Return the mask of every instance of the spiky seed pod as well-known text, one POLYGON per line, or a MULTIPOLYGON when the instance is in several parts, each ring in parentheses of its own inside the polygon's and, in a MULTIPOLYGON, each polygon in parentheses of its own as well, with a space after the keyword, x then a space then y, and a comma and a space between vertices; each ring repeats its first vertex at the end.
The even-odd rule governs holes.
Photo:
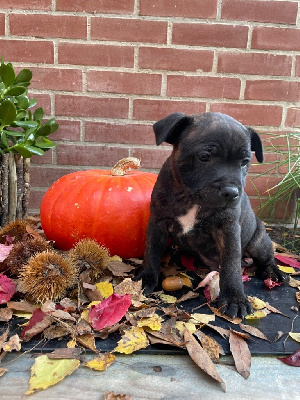
POLYGON ((108 262, 109 258, 109 254, 108 250, 104 247, 99 245, 95 240, 89 239, 83 239, 77 243, 73 249, 69 251, 69 257, 79 270, 81 272, 85 270, 89 271, 92 280, 96 280, 103 272, 108 262))
POLYGON ((13 276, 18 276, 21 271, 23 266, 29 261, 30 257, 34 256, 35 254, 40 253, 47 250, 51 250, 52 248, 51 244, 41 238, 33 238, 25 241, 17 242, 12 249, 10 253, 4 262, 7 269, 7 273, 13 276))
POLYGON ((4 237, 4 239, 6 235, 9 235, 15 237, 14 243, 21 241, 23 237, 23 235, 27 233, 26 228, 28 225, 33 226, 35 225, 32 221, 28 220, 24 219, 26 220, 17 220, 13 222, 11 222, 7 225, 0 229, 0 238, 4 237))
POLYGON ((22 281, 25 294, 29 296, 34 301, 39 304, 43 304, 47 300, 57 301, 65 296, 68 289, 74 286, 78 278, 77 269, 73 262, 69 259, 57 253, 49 251, 45 251, 30 258, 28 262, 24 267, 20 275, 22 281))

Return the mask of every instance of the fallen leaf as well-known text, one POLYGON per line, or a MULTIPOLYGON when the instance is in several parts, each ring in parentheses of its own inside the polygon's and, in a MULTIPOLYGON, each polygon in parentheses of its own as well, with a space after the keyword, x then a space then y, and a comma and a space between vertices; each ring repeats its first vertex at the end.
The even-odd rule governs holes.
POLYGON ((60 348, 56 349, 52 352, 48 354, 47 355, 49 359, 79 359, 79 357, 82 351, 80 348, 73 348, 69 347, 71 348, 60 348))
POLYGON ((59 359, 57 360, 53 359, 49 359, 46 355, 42 355, 37 357, 34 364, 31 368, 31 377, 29 383, 30 387, 26 394, 31 394, 38 390, 45 389, 59 382, 72 373, 79 367, 80 361, 76 359, 59 359))
POLYGON ((271 279, 272 278, 268 278, 264 280, 264 282, 265 286, 269 288, 270 289, 271 289, 277 286, 281 286, 283 282, 276 282, 271 279))
POLYGON ((166 303, 172 304, 177 302, 177 298, 174 296, 162 294, 159 295, 161 296, 159 296, 162 301, 166 303))
POLYGON ((126 354, 130 354, 140 349, 145 348, 149 345, 149 342, 147 338, 146 334, 142 328, 133 326, 128 330, 126 330, 124 334, 120 340, 119 339, 117 347, 113 351, 126 354))
POLYGON ((97 356, 91 360, 86 362, 84 362, 84 366, 88 367, 91 369, 99 371, 104 371, 112 364, 116 361, 116 356, 111 353, 102 353, 97 356))
POLYGON ((300 303, 300 292, 297 292, 295 295, 297 302, 300 303))
POLYGON ((189 270, 195 271, 194 260, 196 259, 189 257, 181 256, 181 262, 184 267, 189 270))
POLYGON ((279 360, 286 364, 297 367, 300 367, 300 349, 293 354, 283 358, 278 358, 278 360, 279 360))
POLYGON ((130 278, 125 278, 122 282, 114 287, 114 292, 115 294, 126 295, 131 295, 131 301, 133 306, 138 307, 142 305, 142 303, 141 303, 145 298, 143 295, 142 280, 136 281, 132 281, 132 279, 130 278))
POLYGON ((3 350, 6 352, 10 352, 14 350, 19 351, 21 350, 21 345, 19 336, 16 334, 12 336, 11 336, 9 340, 2 345, 3 350))
POLYGON ((260 310, 266 307, 266 303, 262 300, 256 297, 248 296, 248 299, 251 305, 254 310, 260 310))
POLYGON ((247 325, 240 323, 240 328, 246 332, 252 335, 253 336, 257 337, 264 340, 270 341, 265 335, 265 334, 255 327, 251 326, 252 325, 247 325))
POLYGON ((132 400, 132 396, 131 396, 124 394, 117 394, 114 392, 113 391, 111 392, 106 391, 105 393, 104 391, 104 396, 103 400, 132 400))
POLYGON ((13 315, 13 311, 11 309, 7 308, 0 308, 0 322, 7 322, 11 319, 13 315))
POLYGON ((175 326, 181 334, 183 337, 185 329, 188 329, 191 334, 195 333, 197 330, 197 328, 195 324, 191 322, 189 322, 177 321, 175 326))
POLYGON ((98 351, 95 344, 95 338, 94 334, 90 333, 85 333, 87 334, 80 335, 76 337, 76 341, 84 347, 89 349, 97 353, 98 351))
POLYGON ((65 336, 69 336, 70 332, 73 329, 67 325, 62 326, 58 325, 53 325, 53 324, 43 330, 43 338, 47 340, 60 339, 61 339, 65 336))
POLYGON ((223 338, 229 337, 229 330, 227 329, 222 328, 214 325, 208 324, 205 325, 219 333, 223 338))
POLYGON ((0 262, 3 262, 8 256, 14 245, 12 244, 8 245, 2 244, 0 242, 0 262))
POLYGON ((141 319, 137 321, 137 326, 140 327, 148 327, 152 330, 158 330, 158 332, 161 328, 161 324, 163 320, 158 314, 155 314, 151 317, 146 317, 141 319))
POLYGON ((246 315, 245 319, 247 320, 251 320, 260 319, 266 317, 266 315, 268 315, 265 310, 258 310, 256 311, 251 314, 246 315))
POLYGON ((210 309, 213 313, 219 317, 220 317, 234 324, 238 324, 243 321, 242 320, 241 318, 237 317, 233 319, 222 313, 220 310, 213 307, 209 305, 208 305, 210 309))
POLYGON ((3 376, 5 373, 6 372, 9 370, 5 368, 0 368, 0 376, 3 376))
POLYGON ((220 383, 224 391, 226 391, 226 386, 224 382, 220 376, 214 364, 206 352, 189 331, 188 329, 185 329, 184 335, 184 339, 186 343, 186 347, 189 354, 191 358, 201 369, 218 382, 220 383))
POLYGON ((293 274, 295 273, 295 269, 292 267, 290 267, 278 265, 279 270, 280 270, 285 273, 289 274, 293 274))
POLYGON ((49 316, 45 313, 39 308, 37 308, 33 313, 28 323, 21 333, 21 337, 23 341, 28 341, 34 336, 44 331, 44 329, 51 325, 52 321, 53 321, 50 316, 49 316))
POLYGON ((246 379, 250 376, 251 360, 251 354, 247 344, 245 340, 239 335, 231 330, 230 331, 229 338, 230 350, 234 359, 235 365, 237 370, 242 377, 246 379))
MULTIPOLYGON (((200 331, 195 332, 195 336, 199 339, 202 346, 211 359, 212 361, 216 361, 219 359, 220 349, 220 345, 211 337, 207 335, 200 331)), ((222 348, 222 352, 224 353, 224 351, 222 348)))
POLYGON ((109 282, 100 282, 95 284, 96 287, 101 294, 104 299, 109 297, 109 296, 113 294, 113 287, 111 283, 109 282))
POLYGON ((71 312, 71 313, 76 311, 77 307, 76 303, 72 300, 68 298, 63 298, 60 302, 59 304, 64 308, 64 311, 71 312))
POLYGON ((10 301, 7 302, 7 307, 12 309, 15 311, 22 311, 30 313, 32 313, 37 307, 28 302, 24 300, 18 302, 10 301))
POLYGON ((128 273, 134 269, 134 266, 130 265, 131 264, 126 264, 121 261, 116 260, 114 261, 109 261, 106 267, 114 276, 119 277, 124 277, 128 276, 128 273))
POLYGON ((0 304, 4 304, 8 302, 12 297, 14 294, 16 290, 16 284, 9 278, 5 275, 0 274, 0 304))
POLYGON ((176 303, 180 303, 185 301, 188 300, 199 297, 199 294, 194 292, 195 291, 190 291, 188 292, 179 298, 176 302, 176 303))
POLYGON ((90 308, 89 315, 89 321, 94 329, 99 330, 112 325, 120 321, 120 320, 125 314, 131 304, 131 296, 127 294, 123 295, 113 293, 113 294, 99 304, 95 305, 90 308))
POLYGON ((209 314, 193 313, 192 315, 191 313, 191 318, 190 322, 203 324, 207 324, 210 322, 216 321, 215 320, 215 315, 213 314, 209 314))
POLYGON ((289 336, 294 340, 298 342, 300 342, 300 333, 289 332, 289 336))
POLYGON ((282 315, 288 318, 290 317, 284 314, 274 307, 272 306, 267 302, 266 303, 266 309, 271 312, 282 315))
POLYGON ((293 258, 276 254, 275 257, 277 260, 286 265, 296 268, 300 268, 300 262, 293 258))
POLYGON ((212 279, 215 275, 220 274, 216 271, 213 271, 209 272, 206 276, 198 285, 195 290, 197 290, 199 288, 207 286, 212 279))
POLYGON ((292 277, 289 277, 289 286, 294 287, 300 289, 300 280, 298 280, 292 277))

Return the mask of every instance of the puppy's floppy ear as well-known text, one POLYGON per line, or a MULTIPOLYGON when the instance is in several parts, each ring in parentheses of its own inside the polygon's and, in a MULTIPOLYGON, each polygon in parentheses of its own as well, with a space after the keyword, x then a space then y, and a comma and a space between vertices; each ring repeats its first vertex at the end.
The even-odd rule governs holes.
POLYGON ((264 157, 263 150, 262 142, 259 135, 255 130, 248 126, 246 128, 250 134, 251 142, 251 150, 255 152, 256 159, 261 163, 264 161, 264 157))
POLYGON ((170 144, 174 144, 178 141, 181 131, 188 125, 193 121, 193 117, 188 116, 182 113, 174 113, 160 120, 153 125, 153 129, 156 137, 156 144, 159 145, 164 141, 170 144))

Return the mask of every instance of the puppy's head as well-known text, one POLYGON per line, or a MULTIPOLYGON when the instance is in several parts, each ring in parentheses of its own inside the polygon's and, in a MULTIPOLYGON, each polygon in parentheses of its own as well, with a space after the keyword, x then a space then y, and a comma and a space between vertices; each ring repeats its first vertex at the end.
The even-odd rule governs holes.
POLYGON ((229 207, 236 206, 240 201, 245 183, 245 179, 252 156, 254 150, 257 161, 263 162, 263 151, 261 139, 253 129, 245 126, 229 116, 219 113, 206 113, 190 116, 180 113, 174 113, 159 121, 154 124, 154 129, 157 145, 166 142, 173 145, 173 151, 171 157, 171 163, 173 175, 177 183, 184 186, 197 203, 211 207, 229 207))

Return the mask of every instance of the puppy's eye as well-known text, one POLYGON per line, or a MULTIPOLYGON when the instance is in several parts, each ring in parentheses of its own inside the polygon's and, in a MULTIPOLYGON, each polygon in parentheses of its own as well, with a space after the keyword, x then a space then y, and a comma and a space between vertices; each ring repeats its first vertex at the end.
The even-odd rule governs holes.
POLYGON ((245 159, 241 161, 241 166, 244 167, 248 165, 249 161, 249 159, 245 159))
POLYGON ((208 162, 210 160, 211 156, 209 153, 201 153, 199 156, 200 161, 204 162, 208 162))

